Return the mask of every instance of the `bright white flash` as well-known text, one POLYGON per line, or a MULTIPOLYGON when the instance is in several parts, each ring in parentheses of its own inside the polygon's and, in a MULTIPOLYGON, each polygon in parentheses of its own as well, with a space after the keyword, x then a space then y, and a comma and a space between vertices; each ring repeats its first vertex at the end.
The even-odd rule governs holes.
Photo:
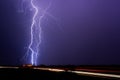
POLYGON ((47 12, 47 11, 51 4, 49 4, 47 8, 45 10, 41 11, 38 11, 41 9, 35 4, 36 0, 31 0, 30 4, 31 4, 33 11, 34 9, 34 14, 33 15, 31 24, 30 29, 31 34, 30 32, 31 37, 30 40, 30 45, 29 43, 28 49, 29 49, 27 54, 31 55, 30 56, 30 61, 32 65, 37 65, 37 59, 39 54, 39 50, 41 49, 39 49, 41 42, 41 31, 42 33, 41 25, 41 21, 43 17, 44 17, 47 12))
POLYGON ((24 7, 25 0, 22 1, 22 6, 20 6, 24 9, 20 10, 20 12, 26 12, 26 11, 30 6, 31 8, 29 9, 33 12, 30 28, 30 42, 27 48, 28 49, 27 52, 23 58, 24 59, 26 59, 26 57, 28 62, 28 58, 29 56, 30 62, 29 60, 30 64, 37 66, 36 65, 38 64, 37 61, 38 63, 37 59, 40 53, 40 48, 41 40, 42 36, 41 38, 42 34, 41 35, 42 32, 41 21, 47 13, 47 15, 51 15, 48 13, 47 12, 47 11, 51 5, 51 2, 47 2, 49 3, 47 7, 44 9, 45 8, 41 9, 40 6, 41 5, 36 4, 41 1, 37 0, 39 1, 35 0, 29 0, 30 5, 29 5, 26 7, 24 7))
POLYGON ((35 1, 36 0, 31 0, 30 4, 31 4, 33 11, 34 9, 34 14, 33 15, 31 24, 30 28, 30 32, 31 38, 30 39, 30 43, 28 47, 29 50, 27 54, 31 55, 30 56, 30 61, 32 65, 37 65, 37 60, 39 52, 39 47, 41 43, 41 20, 44 16, 45 14, 43 11, 42 15, 39 15, 39 7, 36 6, 35 1))
MULTIPOLYGON (((29 48, 31 52, 31 63, 32 65, 36 65, 37 55, 38 55, 38 51, 37 51, 34 49, 32 48, 34 47, 36 48, 40 47, 35 45, 33 46, 34 42, 34 37, 35 39, 34 34, 34 28, 37 26, 34 24, 37 24, 36 18, 38 13, 39 12, 37 7, 35 5, 33 0, 31 0, 31 4, 35 11, 35 12, 32 19, 31 30, 31 41, 29 47, 29 48)), ((40 31, 41 33, 41 28, 40 31)))

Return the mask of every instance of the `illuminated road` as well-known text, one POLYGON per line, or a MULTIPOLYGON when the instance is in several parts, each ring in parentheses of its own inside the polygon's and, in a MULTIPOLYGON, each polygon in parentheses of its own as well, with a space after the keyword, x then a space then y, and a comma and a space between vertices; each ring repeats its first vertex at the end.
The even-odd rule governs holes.
POLYGON ((19 69, 19 67, 15 67, 9 66, 0 66, 0 68, 8 68, 15 69, 19 69))
POLYGON ((97 77, 102 77, 115 78, 120 78, 120 75, 110 74, 101 73, 91 72, 79 71, 68 71, 74 73, 81 75, 96 76, 96 77, 99 76, 97 77))
MULTIPOLYGON (((74 71, 68 70, 68 72, 76 73, 76 74, 89 76, 93 76, 100 77, 113 78, 120 78, 120 75, 112 74, 103 73, 93 72, 79 71, 74 71)), ((35 68, 33 69, 45 70, 57 72, 65 72, 65 70, 64 69, 60 69, 46 68, 35 68)))
MULTIPOLYGON (((89 72, 85 71, 80 70, 82 71, 77 71, 67 70, 67 71, 63 69, 53 68, 45 68, 35 67, 31 67, 31 69, 43 70, 47 71, 58 72, 64 72, 75 73, 75 74, 89 76, 98 77, 111 78, 115 78, 120 79, 120 75, 118 74, 110 74, 98 72, 90 72, 88 71, 89 72)), ((7 67, 3 66, 0 66, 0 68, 8 68, 19 69, 19 67, 9 67, 5 66, 7 67)))
POLYGON ((65 72, 65 70, 61 69, 48 68, 33 68, 35 69, 42 70, 46 70, 56 72, 65 72))

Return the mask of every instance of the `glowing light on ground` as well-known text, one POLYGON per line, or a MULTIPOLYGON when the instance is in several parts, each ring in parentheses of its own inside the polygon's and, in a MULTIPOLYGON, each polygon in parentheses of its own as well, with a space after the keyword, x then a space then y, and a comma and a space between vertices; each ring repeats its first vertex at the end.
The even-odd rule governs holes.
POLYGON ((79 71, 68 71, 70 72, 82 75, 86 75, 95 76, 105 77, 116 78, 120 78, 120 75, 111 74, 99 73, 91 72, 79 71))

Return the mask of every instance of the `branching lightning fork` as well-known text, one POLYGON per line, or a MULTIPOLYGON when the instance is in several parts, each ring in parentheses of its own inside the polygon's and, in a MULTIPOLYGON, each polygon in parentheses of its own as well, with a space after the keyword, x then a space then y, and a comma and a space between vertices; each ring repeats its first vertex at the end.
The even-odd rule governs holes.
POLYGON ((44 16, 45 16, 46 12, 50 5, 43 11, 41 15, 39 15, 39 8, 36 6, 35 1, 36 0, 31 0, 31 2, 30 2, 32 7, 34 10, 35 11, 33 17, 32 18, 32 22, 30 28, 31 32, 30 30, 31 34, 30 32, 31 37, 29 46, 28 47, 29 50, 27 54, 30 54, 30 61, 32 65, 37 65, 37 60, 39 52, 39 47, 41 43, 41 31, 42 33, 41 26, 41 21, 44 16))
POLYGON ((51 4, 52 0, 50 0, 51 2, 48 2, 48 7, 47 7, 43 9, 41 9, 39 5, 37 3, 41 2, 38 0, 29 0, 29 5, 27 4, 28 6, 23 5, 27 3, 26 2, 25 0, 22 0, 21 5, 22 5, 20 11, 18 12, 23 12, 27 13, 26 11, 28 8, 31 12, 32 11, 33 14, 30 26, 30 42, 27 47, 27 52, 23 57, 21 60, 25 59, 24 60, 28 63, 27 64, 29 63, 35 66, 39 63, 38 62, 37 59, 40 53, 40 49, 42 34, 41 23, 42 19, 46 16, 44 15, 49 15, 51 14, 47 13, 47 11, 51 5, 51 4))
POLYGON ((39 54, 32 48, 34 41, 34 32, 33 28, 35 27, 37 14, 38 14, 38 8, 34 5, 34 1, 32 0, 31 0, 31 4, 32 6, 35 10, 35 12, 32 19, 31 30, 31 41, 29 47, 29 48, 31 52, 31 64, 36 65, 36 60, 35 57, 39 54))

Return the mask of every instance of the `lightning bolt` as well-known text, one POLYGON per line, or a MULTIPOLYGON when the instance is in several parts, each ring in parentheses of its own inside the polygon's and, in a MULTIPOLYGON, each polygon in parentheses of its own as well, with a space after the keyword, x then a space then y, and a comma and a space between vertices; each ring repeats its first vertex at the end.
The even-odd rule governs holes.
POLYGON ((40 16, 39 13, 39 7, 37 7, 36 3, 35 5, 35 0, 31 0, 31 2, 30 3, 34 11, 34 14, 32 18, 32 22, 30 28, 30 30, 31 34, 30 32, 31 38, 30 39, 30 43, 28 47, 28 53, 26 54, 30 54, 30 63, 33 65, 37 65, 37 59, 39 54, 39 50, 41 49, 39 49, 41 42, 41 31, 42 33, 41 25, 41 21, 43 17, 44 17, 47 12, 48 8, 50 7, 51 3, 49 4, 47 8, 43 11, 42 10, 42 14, 40 16))
POLYGON ((42 28, 41 23, 42 19, 46 16, 44 15, 48 15, 54 19, 55 18, 46 11, 50 8, 52 1, 52 0, 49 2, 47 3, 49 3, 45 9, 41 9, 40 6, 38 6, 37 2, 39 2, 39 0, 38 1, 36 0, 30 0, 29 4, 31 5, 26 4, 29 6, 25 6, 23 3, 25 3, 26 5, 25 1, 26 0, 22 1, 22 4, 21 3, 22 7, 21 5, 22 9, 21 8, 20 12, 26 12, 27 9, 30 9, 31 10, 33 14, 30 27, 30 43, 29 43, 27 48, 27 52, 24 56, 24 57, 22 58, 26 60, 26 58, 28 63, 28 56, 30 60, 29 59, 29 63, 36 66, 37 64, 37 59, 40 53, 40 47, 42 36, 42 28))
MULTIPOLYGON (((33 28, 34 28, 36 23, 36 19, 38 12, 39 12, 37 7, 35 5, 33 1, 34 0, 31 0, 31 4, 35 11, 35 12, 32 19, 31 30, 31 40, 29 46, 30 47, 28 47, 31 52, 31 63, 32 65, 36 65, 36 58, 38 54, 38 52, 37 52, 32 48, 34 40, 34 32, 33 28)), ((40 30, 40 32, 41 32, 41 31, 40 30)))

